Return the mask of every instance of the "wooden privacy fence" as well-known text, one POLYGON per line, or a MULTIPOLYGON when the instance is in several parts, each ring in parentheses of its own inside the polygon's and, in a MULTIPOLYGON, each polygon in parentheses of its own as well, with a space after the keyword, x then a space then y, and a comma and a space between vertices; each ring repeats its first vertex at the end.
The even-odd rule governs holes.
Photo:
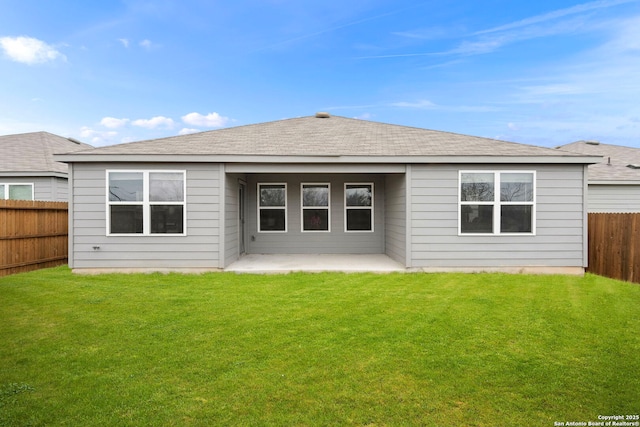
POLYGON ((10 200, 0 200, 0 276, 16 273, 51 267, 67 263, 68 252, 68 202, 53 202, 10 200))
POLYGON ((640 213, 589 213, 589 265, 587 271, 600 275, 616 279, 640 283, 640 213))

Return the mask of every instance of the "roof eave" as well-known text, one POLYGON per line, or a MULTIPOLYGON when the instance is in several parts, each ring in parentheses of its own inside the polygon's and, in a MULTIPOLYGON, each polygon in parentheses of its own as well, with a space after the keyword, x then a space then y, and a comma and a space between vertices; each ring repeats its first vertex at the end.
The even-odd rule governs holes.
POLYGON ((61 172, 47 171, 0 171, 0 177, 55 177, 68 179, 68 173, 61 172))
POLYGON ((56 161, 67 163, 79 163, 122 162, 126 163, 155 162, 165 163, 172 162, 195 163, 337 163, 386 163, 409 164, 444 163, 495 164, 587 164, 594 164, 602 161, 602 156, 575 156, 567 155, 549 156, 545 155, 519 156, 475 155, 442 155, 424 156, 420 155, 384 156, 328 156, 324 155, 312 156, 242 155, 223 155, 173 154, 169 155, 163 154, 71 154, 54 155, 56 161))

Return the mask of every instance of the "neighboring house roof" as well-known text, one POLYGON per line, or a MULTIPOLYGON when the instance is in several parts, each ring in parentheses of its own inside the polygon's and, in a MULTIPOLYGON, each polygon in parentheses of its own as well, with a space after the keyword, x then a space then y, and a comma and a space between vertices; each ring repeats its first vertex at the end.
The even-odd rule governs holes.
POLYGON ((29 133, 0 136, 0 171, 0 175, 7 176, 59 175, 66 176, 68 166, 64 163, 54 160, 53 155, 57 153, 65 153, 94 147, 83 143, 46 132, 29 133))
POLYGON ((562 150, 574 152, 578 154, 604 156, 603 162, 589 166, 589 183, 601 182, 613 184, 617 183, 640 184, 640 149, 631 147, 603 144, 597 141, 579 141, 572 143, 557 147, 562 150))
POLYGON ((215 158, 220 161, 273 161, 275 156, 281 161, 320 161, 329 162, 352 161, 404 162, 421 157, 425 160, 446 157, 503 157, 507 158, 540 157, 547 160, 563 158, 567 162, 591 163, 596 161, 570 152, 562 153, 557 150, 484 138, 451 133, 328 115, 319 113, 315 116, 296 118, 229 128, 166 138, 128 143, 97 148, 59 157, 62 161, 118 161, 126 158, 131 161, 158 160, 164 156, 166 161, 190 160, 195 161, 211 161, 215 158))

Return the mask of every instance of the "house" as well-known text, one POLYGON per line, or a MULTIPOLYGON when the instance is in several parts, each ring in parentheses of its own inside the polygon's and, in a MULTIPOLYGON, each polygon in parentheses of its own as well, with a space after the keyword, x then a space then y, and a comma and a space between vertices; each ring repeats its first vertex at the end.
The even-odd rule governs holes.
POLYGON ((68 168, 66 164, 53 159, 53 153, 64 153, 93 147, 74 140, 62 137, 46 132, 29 133, 0 136, 0 150, 4 153, 0 157, 0 199, 15 199, 53 201, 67 201, 68 193, 68 168))
POLYGON ((640 212, 640 149, 631 147, 606 144, 595 141, 579 141, 558 147, 560 149, 586 155, 596 155, 603 156, 603 162, 589 166, 588 195, 588 211, 596 213, 640 212))
POLYGON ((476 271, 480 270, 583 273, 587 260, 586 182, 588 165, 600 161, 599 157, 457 134, 319 114, 311 116, 97 148, 58 156, 57 160, 69 163, 71 185, 69 263, 75 272, 163 270, 194 271, 225 269, 245 254, 382 254, 413 271, 476 271))

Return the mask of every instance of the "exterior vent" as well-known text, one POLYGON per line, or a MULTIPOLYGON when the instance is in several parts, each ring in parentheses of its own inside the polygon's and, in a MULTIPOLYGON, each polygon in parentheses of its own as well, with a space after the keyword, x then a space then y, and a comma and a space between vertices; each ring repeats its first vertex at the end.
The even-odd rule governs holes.
POLYGON ((79 145, 83 143, 71 137, 66 138, 71 142, 79 145))
POLYGON ((327 112, 316 112, 315 117, 318 118, 330 118, 330 114, 327 112))
POLYGON ((585 141, 586 144, 591 145, 600 145, 600 142, 595 140, 588 140, 590 141, 585 141))
POLYGON ((628 164, 627 167, 633 169, 640 169, 640 164, 628 164))

